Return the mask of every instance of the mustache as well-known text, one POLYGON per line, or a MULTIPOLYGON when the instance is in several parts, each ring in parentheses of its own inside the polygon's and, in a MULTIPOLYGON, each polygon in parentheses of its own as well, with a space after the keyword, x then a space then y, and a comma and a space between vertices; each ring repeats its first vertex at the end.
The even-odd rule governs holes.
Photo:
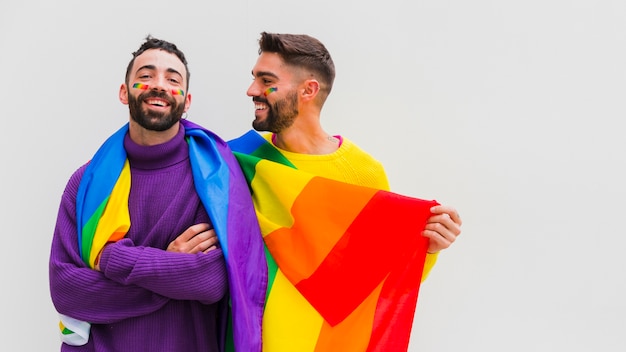
POLYGON ((139 95, 138 97, 139 99, 144 100, 148 98, 159 98, 165 100, 166 100, 171 104, 169 105, 175 104, 175 100, 169 95, 165 92, 152 90, 153 91, 148 91, 139 95))
POLYGON ((258 102, 268 104, 268 100, 264 98, 256 96, 252 97, 253 102, 258 102))

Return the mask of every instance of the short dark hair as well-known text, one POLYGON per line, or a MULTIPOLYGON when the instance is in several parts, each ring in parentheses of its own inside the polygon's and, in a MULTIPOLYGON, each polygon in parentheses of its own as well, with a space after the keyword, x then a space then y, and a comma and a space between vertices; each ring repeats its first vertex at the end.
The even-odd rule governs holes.
POLYGON ((145 39, 145 41, 138 50, 132 53, 133 58, 130 61, 127 67, 126 74, 126 84, 130 83, 129 82, 129 76, 133 65, 136 58, 147 50, 156 49, 162 50, 172 54, 176 55, 184 65, 186 72, 186 77, 187 85, 186 89, 188 90, 189 86, 190 73, 188 68, 188 64, 184 54, 181 50, 178 49, 176 45, 170 42, 152 37, 153 36, 149 35, 145 39))
POLYGON ((259 41, 259 49, 258 53, 267 52, 278 54, 287 65, 295 67, 300 67, 312 72, 321 84, 321 90, 324 94, 324 101, 332 89, 335 76, 335 66, 330 54, 326 47, 317 39, 308 35, 302 34, 285 34, 262 32, 259 41))

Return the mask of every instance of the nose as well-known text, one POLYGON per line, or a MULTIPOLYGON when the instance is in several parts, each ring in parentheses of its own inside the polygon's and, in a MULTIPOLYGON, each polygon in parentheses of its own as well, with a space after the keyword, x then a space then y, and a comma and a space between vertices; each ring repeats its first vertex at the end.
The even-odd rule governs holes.
POLYGON ((258 87, 258 85, 256 82, 252 82, 247 91, 246 94, 251 97, 255 96, 259 96, 261 95, 260 90, 258 87))
POLYGON ((167 78, 161 75, 156 75, 158 76, 155 76, 151 85, 150 84, 151 89, 161 91, 166 91, 167 89, 167 78))

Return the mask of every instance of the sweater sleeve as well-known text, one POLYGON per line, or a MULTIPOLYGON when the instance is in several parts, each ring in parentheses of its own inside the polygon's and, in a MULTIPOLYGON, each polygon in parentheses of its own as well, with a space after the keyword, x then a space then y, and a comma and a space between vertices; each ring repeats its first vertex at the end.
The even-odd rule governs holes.
POLYGON ((207 304, 218 302, 225 295, 227 286, 226 269, 221 249, 215 249, 205 253, 192 254, 168 252, 161 249, 147 247, 135 246, 130 239, 123 239, 115 243, 107 245, 103 251, 100 260, 100 268, 106 277, 123 285, 135 285, 169 298, 180 300, 197 300, 207 304))
POLYGON ((151 313, 159 309, 171 299, 186 300, 196 300, 206 304, 215 303, 223 297, 227 289, 226 270, 221 250, 217 249, 204 254, 196 255, 166 252, 160 249, 135 246, 128 238, 107 246, 100 259, 101 272, 89 268, 80 257, 77 238, 76 201, 77 190, 85 167, 83 166, 70 179, 62 196, 52 242, 49 264, 49 278, 51 298, 58 312, 73 318, 94 323, 110 323, 151 313))
POLYGON ((437 260, 438 256, 438 252, 436 253, 427 253, 424 265, 423 270, 421 281, 422 282, 424 282, 427 278, 435 264, 437 260))
POLYGON ((82 260, 78 251, 77 228, 75 202, 79 182, 84 170, 84 165, 70 179, 62 196, 52 242, 49 263, 49 283, 52 302, 59 313, 78 319, 94 323, 109 323, 119 321, 126 318, 147 314, 157 310, 167 302, 168 298, 135 285, 124 285, 106 278, 103 274, 88 267, 82 260))

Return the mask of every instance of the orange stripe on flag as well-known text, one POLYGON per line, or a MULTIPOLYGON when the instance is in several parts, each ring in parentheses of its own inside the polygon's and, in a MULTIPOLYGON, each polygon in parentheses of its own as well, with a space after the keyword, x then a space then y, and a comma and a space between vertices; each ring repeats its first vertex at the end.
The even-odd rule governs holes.
POLYGON ((311 276, 327 257, 329 253, 341 239, 361 210, 378 190, 370 189, 351 187, 347 188, 345 184, 317 177, 313 177, 304 187, 295 200, 291 209, 291 213, 296 222, 289 228, 280 228, 268 234, 264 237, 266 244, 272 255, 284 273, 294 284, 311 276), (329 205, 329 200, 337 198, 337 206, 329 205), (305 234, 318 234, 313 237, 305 234))

